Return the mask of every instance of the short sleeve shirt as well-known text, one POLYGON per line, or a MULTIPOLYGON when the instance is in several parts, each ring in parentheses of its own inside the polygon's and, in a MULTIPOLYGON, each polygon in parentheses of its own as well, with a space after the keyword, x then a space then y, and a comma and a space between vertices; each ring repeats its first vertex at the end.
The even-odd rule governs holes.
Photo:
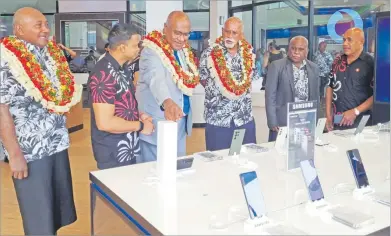
MULTIPOLYGON (((17 73, 14 73, 7 59, 1 58, 0 63, 0 104, 4 104, 9 106, 9 110, 13 119, 15 127, 16 137, 22 152, 27 162, 31 162, 61 152, 69 147, 69 138, 68 131, 66 127, 66 117, 62 115, 51 113, 32 97, 27 94, 25 87, 20 84, 17 80, 17 73)), ((43 72, 53 83, 54 88, 58 89, 54 86, 59 82, 55 70, 50 68, 49 59, 49 54, 46 47, 41 49, 29 43, 23 41, 29 51, 33 54, 40 65, 43 72)), ((8 155, 7 149, 5 150, 6 157, 8 155)))
POLYGON ((374 62, 372 57, 368 53, 362 52, 358 59, 350 64, 347 63, 347 56, 343 55, 335 59, 333 63, 331 72, 329 76, 329 85, 333 90, 333 98, 334 114, 340 114, 344 112, 355 108, 364 102, 373 95, 373 90, 374 62))
MULTIPOLYGON (((108 53, 97 64, 90 75, 88 88, 89 92, 89 98, 92 103, 105 103, 115 105, 115 116, 116 116, 128 121, 139 121, 138 105, 134 93, 134 87, 128 71, 127 67, 122 68, 116 60, 108 53)), ((98 164, 98 168, 103 169, 127 165, 136 163, 136 158, 140 156, 139 132, 130 132, 119 134, 109 133, 98 129, 96 123, 94 111, 91 108, 91 133, 92 145, 94 156, 98 164)))

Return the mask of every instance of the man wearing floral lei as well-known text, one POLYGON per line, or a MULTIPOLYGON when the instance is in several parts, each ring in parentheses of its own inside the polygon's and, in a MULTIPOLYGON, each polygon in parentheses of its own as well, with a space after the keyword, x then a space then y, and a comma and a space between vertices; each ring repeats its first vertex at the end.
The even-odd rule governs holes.
POLYGON ((225 23, 221 36, 202 53, 200 63, 200 77, 201 83, 205 88, 205 106, 204 115, 206 122, 205 137, 206 135, 206 148, 211 151, 225 149, 229 148, 231 143, 233 133, 235 129, 245 129, 244 143, 256 143, 255 124, 252 112, 251 96, 250 92, 252 80, 256 80, 258 75, 255 68, 255 57, 252 46, 243 38, 243 24, 241 20, 235 17, 231 17, 225 23))
POLYGON ((76 85, 63 52, 54 42, 48 40, 49 32, 48 22, 43 14, 34 8, 21 8, 14 14, 13 28, 15 35, 4 38, 1 42, 0 81, 0 137, 6 151, 23 222, 24 231, 26 235, 55 235, 58 229, 76 221, 76 215, 73 197, 72 180, 68 155, 69 137, 64 114, 68 112, 70 108, 79 102, 81 97, 82 87, 76 85))
POLYGON ((137 86, 136 95, 139 105, 139 110, 149 115, 153 118, 154 125, 157 131, 150 136, 140 134, 140 140, 142 155, 143 159, 138 162, 156 161, 157 143, 158 121, 167 120, 177 122, 178 126, 178 134, 177 153, 178 157, 186 155, 186 134, 190 135, 192 128, 192 116, 190 104, 190 99, 193 89, 199 84, 199 77, 198 70, 195 64, 193 52, 188 44, 188 40, 190 31, 190 21, 187 15, 180 11, 175 11, 170 13, 164 26, 163 33, 158 31, 153 31, 146 36, 143 41, 143 49, 140 58, 140 77, 137 86))

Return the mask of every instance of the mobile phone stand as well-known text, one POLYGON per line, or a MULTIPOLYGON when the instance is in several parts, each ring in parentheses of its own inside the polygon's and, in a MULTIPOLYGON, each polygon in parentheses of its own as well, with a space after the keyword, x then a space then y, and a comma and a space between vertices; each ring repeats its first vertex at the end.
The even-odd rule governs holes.
POLYGON ((357 200, 362 200, 367 199, 369 198, 371 194, 375 193, 375 190, 368 185, 369 186, 358 188, 357 187, 354 191, 353 189, 353 197, 357 200))
POLYGON ((252 219, 248 218, 244 223, 244 231, 247 233, 254 233, 258 234, 262 232, 265 234, 263 235, 268 235, 266 231, 266 228, 275 224, 271 219, 266 216, 262 216, 262 217, 252 219))
POLYGON ((318 216, 319 216, 326 219, 330 217, 328 211, 329 210, 331 206, 330 203, 329 203, 323 199, 319 199, 321 200, 313 201, 309 201, 307 202, 305 207, 306 207, 307 214, 313 217, 318 216))

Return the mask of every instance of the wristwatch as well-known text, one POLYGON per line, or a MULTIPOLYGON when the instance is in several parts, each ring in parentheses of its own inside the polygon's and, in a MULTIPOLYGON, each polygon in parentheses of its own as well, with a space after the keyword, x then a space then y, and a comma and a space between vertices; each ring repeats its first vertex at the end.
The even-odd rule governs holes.
POLYGON ((355 115, 357 116, 361 113, 360 112, 357 108, 354 108, 355 115))
POLYGON ((143 122, 139 121, 140 123, 140 127, 138 131, 139 132, 141 132, 143 130, 144 126, 143 122))

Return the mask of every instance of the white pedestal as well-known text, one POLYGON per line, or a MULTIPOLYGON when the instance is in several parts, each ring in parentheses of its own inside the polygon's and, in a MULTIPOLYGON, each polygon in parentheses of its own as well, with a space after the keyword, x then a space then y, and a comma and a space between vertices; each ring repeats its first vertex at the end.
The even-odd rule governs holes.
POLYGON ((370 199, 370 195, 375 193, 375 190, 368 185, 368 186, 360 188, 355 188, 357 189, 353 190, 353 197, 357 200, 361 200, 370 199))
POLYGON ((177 123, 170 121, 158 121, 157 148, 157 176, 164 192, 166 188, 170 188, 176 184, 177 168, 177 123))
POLYGON ((328 202, 323 199, 316 201, 312 202, 312 201, 307 202, 306 207, 307 214, 313 217, 321 217, 321 219, 325 222, 331 222, 332 216, 328 211, 331 207, 331 206, 328 202))

